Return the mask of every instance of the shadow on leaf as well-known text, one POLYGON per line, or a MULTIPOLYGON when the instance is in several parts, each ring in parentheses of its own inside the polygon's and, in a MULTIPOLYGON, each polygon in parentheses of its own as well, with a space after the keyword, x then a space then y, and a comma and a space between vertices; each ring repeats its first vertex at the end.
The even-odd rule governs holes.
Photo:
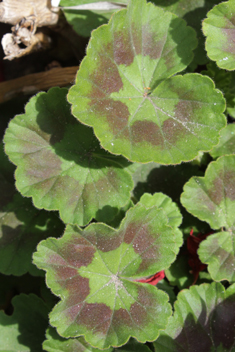
POLYGON ((201 311, 198 317, 190 312, 187 316, 182 327, 179 326, 176 332, 175 331, 176 337, 172 337, 165 335, 160 336, 155 342, 156 352, 160 351, 160 348, 167 346, 167 351, 177 352, 181 352, 185 351, 190 352, 206 352, 211 351, 215 352, 220 350, 216 349, 223 347, 220 351, 230 351, 233 346, 234 348, 235 325, 235 293, 229 297, 214 307, 208 317, 208 308, 204 300, 201 297, 201 305, 194 309, 195 312, 200 310, 201 311))

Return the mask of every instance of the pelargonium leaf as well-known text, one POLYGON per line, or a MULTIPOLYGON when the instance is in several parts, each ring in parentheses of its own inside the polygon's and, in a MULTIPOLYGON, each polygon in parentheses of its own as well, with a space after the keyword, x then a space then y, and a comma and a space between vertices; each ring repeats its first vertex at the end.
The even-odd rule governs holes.
POLYGON ((235 282, 235 240, 234 242, 235 235, 235 231, 224 231, 208 236, 208 238, 200 244, 198 252, 200 260, 204 263, 208 265, 208 270, 211 275, 213 280, 218 281, 227 280, 230 282, 235 282))
POLYGON ((235 155, 227 155, 217 159, 217 161, 210 163, 207 169, 204 177, 192 177, 185 186, 181 199, 182 203, 188 211, 200 219, 208 222, 213 229, 225 228, 225 231, 208 236, 208 238, 200 244, 198 253, 200 260, 204 263, 209 264, 208 270, 214 280, 221 280, 226 279, 230 281, 235 281, 234 269, 235 265, 235 247, 234 243, 235 231, 235 155))
POLYGON ((134 281, 151 275, 168 267, 174 260, 182 242, 182 234, 168 226, 168 219, 163 210, 156 207, 147 208, 140 203, 128 211, 118 230, 101 223, 93 223, 83 230, 75 226, 68 225, 63 238, 57 239, 52 238, 41 242, 38 246, 38 250, 34 255, 34 262, 38 267, 47 271, 47 284, 55 294, 61 297, 62 301, 57 304, 50 315, 51 325, 56 327, 60 335, 64 337, 76 337, 83 335, 88 343, 95 347, 104 348, 111 346, 120 346, 126 343, 132 335, 140 342, 156 340, 160 330, 165 328, 167 320, 171 313, 167 295, 154 286, 134 281))
POLYGON ((70 107, 65 98, 67 89, 53 88, 47 93, 40 93, 31 99, 26 106, 25 114, 17 116, 11 121, 5 135, 5 149, 10 159, 17 166, 16 175, 16 186, 23 195, 32 198, 36 207, 51 210, 59 210, 62 220, 66 223, 76 223, 80 225, 86 225, 93 217, 101 221, 111 220, 117 212, 119 207, 123 206, 128 202, 133 184, 131 177, 128 172, 124 170, 120 158, 111 155, 101 148, 91 129, 79 123, 70 113, 70 107))
POLYGON ((235 154, 235 123, 231 123, 233 124, 228 124, 220 133, 220 139, 218 145, 215 146, 210 152, 211 156, 214 158, 228 154, 235 154))
POLYGON ((193 352, 197 351, 204 352, 223 352, 234 351, 235 347, 235 317, 234 313, 235 309, 235 285, 230 286, 226 291, 222 284, 218 283, 204 284, 198 286, 193 286, 188 290, 184 290, 179 293, 175 306, 175 311, 174 316, 170 317, 168 325, 165 331, 160 333, 160 337, 154 342, 155 352, 184 352, 182 351, 193 352))
POLYGON ((42 271, 39 271, 32 263, 32 254, 36 246, 41 240, 51 236, 57 236, 61 234, 63 230, 62 222, 58 219, 58 215, 53 213, 49 213, 43 210, 36 209, 32 204, 31 200, 22 197, 15 188, 13 175, 14 167, 9 161, 6 155, 4 154, 2 145, 0 145, 0 226, 0 272, 9 275, 22 275, 29 271, 33 275, 41 275, 42 271))
POLYGON ((192 59, 192 51, 196 43, 195 34, 192 28, 186 26, 186 22, 169 12, 166 12, 150 3, 147 4, 145 0, 131 0, 127 9, 115 13, 107 25, 102 26, 93 32, 87 50, 87 55, 84 59, 78 72, 75 86, 70 89, 68 99, 72 106, 72 112, 80 121, 93 127, 96 135, 104 148, 115 154, 121 154, 133 161, 144 162, 153 161, 164 164, 174 164, 194 159, 200 150, 205 151, 209 150, 218 142, 219 130, 225 126, 225 118, 222 113, 225 108, 224 100, 220 92, 214 89, 214 84, 209 78, 196 74, 189 74, 182 76, 169 77, 185 68, 192 59))
POLYGON ((235 155, 226 155, 209 164, 204 177, 193 177, 185 184, 183 193, 181 197, 181 202, 188 211, 201 220, 208 222, 213 230, 223 227, 230 229, 234 228, 235 220, 235 155))
POLYGON ((212 10, 208 12, 207 17, 203 22, 203 31, 207 38, 206 41, 206 50, 208 55, 210 59, 216 61, 217 65, 222 68, 228 70, 235 70, 235 47, 234 42, 235 20, 235 5, 233 0, 229 0, 231 1, 223 2, 215 6, 212 10))
POLYGON ((153 206, 156 206, 163 209, 165 213, 168 218, 169 224, 171 227, 176 228, 181 225, 182 221, 182 216, 178 207, 172 200, 171 198, 166 195, 162 193, 156 193, 153 195, 146 193, 140 198, 140 203, 144 205, 149 208, 153 206))
MULTIPOLYGON (((43 346, 44 350, 48 352, 98 352, 102 350, 93 347, 87 343, 83 337, 67 339, 60 337, 54 328, 50 327, 46 333, 47 340, 44 341, 43 346)), ((110 348, 101 351, 108 352, 151 352, 149 348, 145 345, 138 343, 135 339, 131 339, 127 344, 119 348, 110 348)))
POLYGON ((21 294, 14 297, 12 301, 14 309, 13 315, 7 315, 2 311, 0 311, 0 339, 1 351, 18 352, 42 352, 42 343, 44 339, 46 329, 48 325, 48 310, 42 299, 33 294, 27 295, 21 294))

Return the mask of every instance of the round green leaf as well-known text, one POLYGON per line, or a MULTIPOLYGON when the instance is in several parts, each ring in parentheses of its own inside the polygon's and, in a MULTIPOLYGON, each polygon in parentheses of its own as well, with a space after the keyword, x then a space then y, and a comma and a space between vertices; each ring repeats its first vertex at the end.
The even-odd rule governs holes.
POLYGON ((178 298, 175 304, 175 311, 174 316, 170 317, 168 325, 165 331, 161 333, 159 338, 154 342, 155 352, 194 352, 198 351, 203 352, 235 352, 235 342, 234 338, 235 334, 235 285, 230 286, 226 291, 222 284, 218 283, 211 284, 203 284, 199 286, 193 286, 188 290, 183 290, 178 294, 178 298))
POLYGON ((218 142, 219 131, 225 126, 225 118, 222 113, 225 108, 224 100, 220 92, 214 89, 214 84, 209 78, 194 74, 190 74, 183 76, 169 77, 185 68, 192 58, 192 50, 196 43, 194 30, 186 26, 184 21, 171 13, 166 12, 143 0, 136 0, 129 3, 128 8, 113 15, 108 25, 102 26, 93 32, 87 51, 87 55, 83 61, 77 75, 76 84, 69 90, 68 99, 72 104, 72 112, 80 121, 93 127, 96 134, 104 148, 115 154, 121 154, 133 161, 145 162, 154 161, 164 164, 174 164, 190 160, 196 157, 199 151, 208 151, 218 142), (155 21, 158 17, 162 21, 155 21))
POLYGON ((235 5, 234 0, 229 0, 231 1, 221 3, 216 6, 207 14, 207 18, 203 22, 203 31, 207 38, 206 41, 206 50, 208 55, 210 59, 216 61, 217 65, 222 68, 228 70, 235 70, 235 46, 234 42, 235 22, 235 5))
POLYGON ((235 282, 235 235, 234 231, 232 232, 220 232, 213 235, 208 236, 207 239, 200 244, 198 252, 200 260, 204 263, 208 265, 208 270, 210 273, 213 280, 218 281, 227 280, 230 282, 235 282))
POLYGON ((50 315, 50 323, 56 327, 60 335, 66 337, 76 337, 83 335, 88 343, 95 347, 104 348, 111 346, 120 346, 126 343, 131 336, 141 342, 156 340, 160 330, 165 328, 167 320, 171 313, 170 306, 167 302, 168 298, 166 294, 152 285, 134 281, 165 269, 174 261, 182 240, 182 234, 168 226, 168 219, 163 210, 156 207, 148 208, 139 203, 128 211, 118 230, 113 229, 105 224, 93 223, 83 230, 75 226, 68 226, 63 237, 57 240, 52 238, 41 242, 38 246, 38 250, 34 255, 34 262, 38 267, 47 271, 47 283, 54 293, 62 298, 61 302, 55 306, 50 315))
POLYGON ((172 202, 172 199, 166 195, 162 193, 156 193, 152 195, 146 193, 140 198, 140 203, 144 205, 149 208, 153 206, 156 206, 163 209, 165 213, 168 218, 169 224, 171 227, 175 228, 181 225, 182 221, 182 216, 178 207, 176 203, 172 202))
POLYGON ((235 123, 231 123, 233 124, 229 124, 223 129, 222 130, 220 134, 221 135, 220 138, 218 145, 215 146, 210 152, 210 153, 213 158, 218 158, 216 157, 222 156, 226 154, 235 154, 235 123))
POLYGON ((218 158, 216 161, 210 163, 207 169, 204 177, 193 177, 185 184, 183 193, 181 197, 181 201, 183 205, 188 211, 201 220, 208 222, 213 229, 217 229, 224 227, 233 231, 235 224, 235 155, 229 155, 218 158))
POLYGON ((31 99, 27 105, 25 114, 17 116, 11 121, 5 135, 5 149, 10 159, 17 166, 16 175, 16 186, 23 195, 29 197, 31 196, 36 207, 51 210, 59 210, 63 221, 83 225, 87 224, 93 217, 101 221, 110 221, 115 215, 120 207, 124 206, 128 202, 133 184, 130 174, 122 166, 121 159, 110 154, 101 148, 91 129, 79 123, 70 113, 70 107, 65 98, 67 89, 53 88, 47 93, 40 93, 31 99))

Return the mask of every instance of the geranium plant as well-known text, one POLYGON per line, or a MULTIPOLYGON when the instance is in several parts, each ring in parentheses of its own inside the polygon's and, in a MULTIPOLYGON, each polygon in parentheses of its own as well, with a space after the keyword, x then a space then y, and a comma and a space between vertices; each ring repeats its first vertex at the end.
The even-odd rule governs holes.
POLYGON ((187 351, 235 351, 235 106, 234 45, 235 8, 234 1, 198 0, 152 1, 138 0, 103 2, 87 0, 61 0, 61 5, 68 23, 81 35, 90 37, 84 58, 81 63, 74 83, 68 88, 55 87, 31 97, 25 108, 25 114, 16 115, 10 122, 4 136, 1 152, 1 219, 0 258, 1 286, 0 338, 2 351, 26 351, 97 352, 101 350, 112 351, 166 352, 187 351))

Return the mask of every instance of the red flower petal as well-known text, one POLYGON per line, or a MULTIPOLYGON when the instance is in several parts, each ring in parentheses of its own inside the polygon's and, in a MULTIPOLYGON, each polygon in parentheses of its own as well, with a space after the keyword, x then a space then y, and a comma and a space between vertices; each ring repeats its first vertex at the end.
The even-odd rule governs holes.
POLYGON ((155 285, 165 277, 165 275, 164 271, 161 271, 159 272, 154 275, 150 277, 145 279, 135 280, 135 282, 148 283, 152 285, 155 285))

